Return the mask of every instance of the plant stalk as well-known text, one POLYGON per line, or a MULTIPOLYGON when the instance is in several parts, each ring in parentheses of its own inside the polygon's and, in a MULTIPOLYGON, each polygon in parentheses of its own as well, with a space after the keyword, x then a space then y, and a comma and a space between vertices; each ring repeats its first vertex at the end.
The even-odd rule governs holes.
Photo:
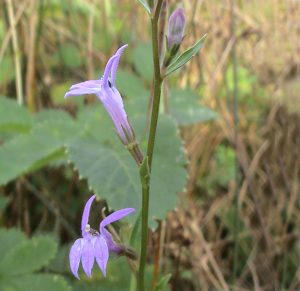
POLYGON ((160 66, 159 44, 158 33, 158 21, 163 0, 158 0, 153 14, 151 19, 152 41, 153 64, 154 68, 154 92, 152 101, 151 112, 150 126, 147 149, 147 160, 146 160, 148 172, 144 173, 141 169, 142 199, 142 225, 141 248, 139 268, 137 279, 137 283, 138 291, 145 291, 144 276, 147 252, 148 236, 148 218, 149 204, 150 182, 150 178, 153 155, 157 126, 159 111, 161 91, 162 81, 160 66), (143 176, 146 175, 147 177, 143 176))

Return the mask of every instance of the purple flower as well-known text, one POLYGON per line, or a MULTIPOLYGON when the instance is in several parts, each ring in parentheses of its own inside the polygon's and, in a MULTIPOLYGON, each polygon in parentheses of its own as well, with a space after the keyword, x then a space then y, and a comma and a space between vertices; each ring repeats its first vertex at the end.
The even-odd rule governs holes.
POLYGON ((171 15, 169 18, 168 29, 167 42, 168 40, 168 48, 172 48, 174 46, 178 46, 181 44, 183 37, 184 34, 185 20, 184 10, 181 8, 177 8, 171 15))
POLYGON ((65 95, 65 98, 72 96, 88 94, 95 94, 99 99, 102 103, 112 120, 119 136, 124 145, 127 145, 131 143, 135 143, 135 137, 134 132, 128 120, 127 115, 125 111, 123 101, 119 92, 116 88, 115 83, 115 77, 119 61, 123 51, 128 45, 126 44, 118 49, 116 52, 108 61, 105 68, 104 73, 102 78, 98 80, 91 80, 79 83, 71 86, 69 90, 65 95))
POLYGON ((110 233, 106 230, 106 226, 111 223, 121 219, 136 210, 132 208, 127 208, 116 211, 104 218, 100 224, 99 231, 93 230, 88 223, 89 216, 91 205, 97 195, 93 195, 87 202, 84 208, 81 225, 82 237, 76 240, 71 248, 69 255, 70 266, 71 270, 75 277, 79 279, 78 272, 79 265, 81 260, 83 269, 87 276, 91 278, 92 267, 95 259, 104 276, 106 276, 106 267, 110 251, 118 254, 122 251, 122 247, 115 243, 110 233))

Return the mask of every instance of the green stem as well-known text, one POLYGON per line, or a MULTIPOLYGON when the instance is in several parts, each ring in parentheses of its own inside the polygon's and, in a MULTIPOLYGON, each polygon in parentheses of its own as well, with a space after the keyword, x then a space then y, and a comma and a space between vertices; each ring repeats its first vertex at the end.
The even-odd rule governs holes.
POLYGON ((140 174, 141 178, 142 190, 142 224, 141 245, 141 249, 139 266, 139 270, 137 280, 138 291, 145 291, 144 277, 144 273, 146 261, 147 252, 148 236, 148 218, 149 204, 150 182, 150 177, 152 162, 156 133, 159 111, 161 91, 162 80, 160 68, 159 54, 158 33, 158 22, 160 11, 162 6, 163 0, 158 0, 156 6, 154 13, 151 19, 152 37, 152 50, 153 54, 154 76, 154 92, 153 96, 149 135, 147 149, 147 157, 141 166, 140 174))

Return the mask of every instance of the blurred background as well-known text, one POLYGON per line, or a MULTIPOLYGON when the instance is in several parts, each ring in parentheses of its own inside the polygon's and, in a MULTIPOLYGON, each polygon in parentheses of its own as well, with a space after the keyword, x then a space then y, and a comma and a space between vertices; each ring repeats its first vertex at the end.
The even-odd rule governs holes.
MULTIPOLYGON (((168 0, 167 16, 178 6, 184 7, 187 22, 181 50, 188 48, 207 32, 204 49, 164 85, 164 94, 172 100, 172 88, 176 88, 180 106, 185 107, 185 99, 193 98, 200 111, 189 119, 178 116, 178 125, 188 159, 186 166, 188 176, 185 189, 180 193, 176 210, 168 212, 167 219, 158 223, 158 227, 151 232, 149 247, 149 264, 154 266, 154 274, 172 274, 166 290, 300 290, 299 246, 300 222, 300 36, 300 0, 224 0, 168 0)), ((0 4, 0 152, 0 251, 1 257, 10 250, 12 255, 0 263, 0 290, 103 290, 127 290, 128 268, 125 258, 114 259, 109 266, 108 279, 104 280, 98 272, 92 281, 85 279, 75 283, 68 270, 68 250, 74 239, 80 236, 79 228, 82 208, 89 192, 88 184, 64 157, 64 138, 58 133, 54 144, 48 142, 48 133, 43 130, 43 122, 63 116, 75 116, 80 108, 95 102, 94 98, 64 100, 63 96, 72 83, 100 77, 107 60, 121 44, 130 43, 122 59, 116 83, 125 100, 147 94, 151 87, 152 69, 149 20, 143 7, 135 0, 2 0, 0 4), (25 138, 29 133, 34 146, 25 138), (23 256, 29 261, 22 267, 23 256), (37 125, 37 134, 32 133, 32 128, 37 125), (22 271, 14 271, 19 263, 22 271), (13 275, 23 276, 19 282, 13 275), (31 260, 29 253, 36 255, 31 260)))

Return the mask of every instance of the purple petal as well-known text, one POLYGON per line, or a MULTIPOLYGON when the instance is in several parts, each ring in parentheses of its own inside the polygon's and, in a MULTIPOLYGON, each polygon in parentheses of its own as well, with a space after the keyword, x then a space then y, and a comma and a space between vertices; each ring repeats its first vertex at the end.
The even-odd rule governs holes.
POLYGON ((64 96, 65 99, 71 96, 87 95, 90 94, 97 94, 99 90, 89 89, 90 90, 84 89, 73 89, 69 91, 68 91, 64 96))
POLYGON ((80 279, 78 275, 78 270, 82 253, 82 240, 84 239, 77 239, 72 246, 70 250, 69 256, 70 268, 74 276, 78 279, 80 279))
POLYGON ((135 211, 135 209, 133 208, 126 208, 124 209, 123 209, 116 211, 109 215, 105 218, 104 218, 100 224, 100 232, 103 236, 104 231, 103 230, 106 225, 111 224, 111 223, 121 219, 126 216, 135 211))
POLYGON ((88 277, 91 277, 91 273, 94 262, 94 257, 93 246, 92 241, 88 239, 84 239, 84 243, 82 247, 82 255, 81 259, 83 268, 85 272, 88 277))
POLYGON ((70 96, 75 96, 89 94, 97 94, 101 89, 101 80, 90 80, 88 81, 87 81, 72 85, 69 90, 65 95, 64 97, 66 98, 70 96))
POLYGON ((101 236, 98 236, 93 240, 94 244, 94 256, 98 265, 102 272, 104 277, 106 276, 106 268, 109 256, 109 252, 107 244, 104 238, 100 235, 101 236))
POLYGON ((86 231, 85 230, 87 223, 88 225, 89 216, 91 205, 94 200, 96 197, 96 195, 91 196, 93 197, 88 198, 90 199, 86 202, 84 209, 82 217, 81 226, 82 236, 85 238, 89 237, 86 231))
POLYGON ((116 243, 115 242, 113 239, 111 234, 104 228, 103 227, 102 234, 106 241, 106 243, 108 247, 109 251, 113 252, 117 254, 119 254, 121 250, 120 246, 116 243))
POLYGON ((117 89, 108 87, 109 88, 104 88, 101 92, 101 94, 97 95, 108 113, 110 116, 117 130, 120 137, 125 144, 129 144, 128 143, 125 133, 124 135, 124 129, 126 130, 127 134, 128 135, 133 137, 134 135, 128 121, 126 112, 125 111, 122 99, 117 89))
POLYGON ((109 86, 108 81, 109 76, 111 71, 112 66, 116 58, 118 58, 118 56, 115 56, 115 55, 111 57, 108 61, 105 68, 102 80, 102 86, 104 87, 109 86))
POLYGON ((79 83, 72 85, 70 89, 85 88, 98 88, 96 87, 100 88, 101 82, 101 80, 97 79, 99 80, 90 80, 79 83))
POLYGON ((111 71, 111 80, 114 87, 115 85, 115 77, 119 62, 119 61, 124 49, 129 45, 127 44, 124 45, 118 49, 116 53, 115 52, 115 56, 117 56, 117 57, 113 63, 111 71))

